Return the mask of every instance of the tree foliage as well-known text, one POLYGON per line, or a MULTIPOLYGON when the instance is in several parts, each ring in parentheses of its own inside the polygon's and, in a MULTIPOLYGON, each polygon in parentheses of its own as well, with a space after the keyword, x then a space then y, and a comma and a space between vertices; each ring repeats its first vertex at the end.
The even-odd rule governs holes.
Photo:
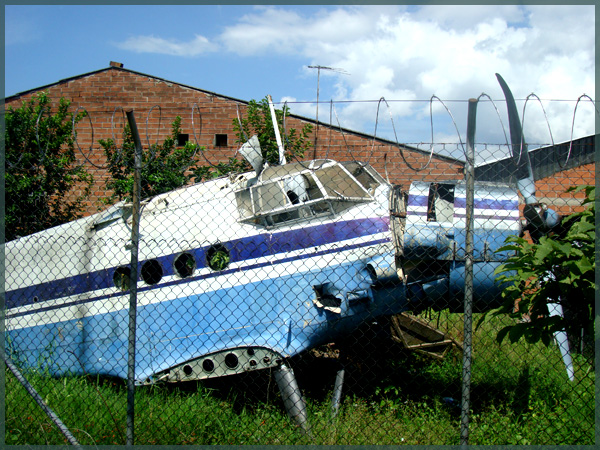
MULTIPOLYGON (((237 143, 244 144, 252 135, 257 135, 261 148, 264 161, 272 165, 279 164, 279 150, 275 135, 272 117, 267 97, 259 101, 251 100, 248 105, 246 116, 239 120, 235 119, 233 125, 237 143)), ((276 109, 275 112, 280 134, 284 147, 286 160, 303 157, 312 144, 309 139, 312 131, 312 125, 306 123, 300 131, 294 128, 284 129, 284 118, 289 116, 290 112, 289 107, 285 106, 281 109, 276 109)))
POLYGON ((508 237, 505 246, 497 251, 511 251, 515 253, 497 271, 498 281, 508 283, 502 293, 504 301, 502 307, 494 311, 494 315, 506 314, 518 321, 514 324, 503 328, 496 337, 500 343, 507 335, 512 342, 516 342, 522 337, 532 343, 540 340, 548 346, 555 331, 566 331, 569 336, 581 336, 581 329, 589 339, 594 335, 595 265, 595 188, 591 186, 575 187, 569 191, 585 191, 584 210, 569 216, 563 221, 561 232, 554 235, 542 237, 537 244, 533 244, 522 237, 508 237), (549 314, 548 304, 561 304, 565 317, 549 314))
MULTIPOLYGON (((198 168, 199 161, 198 154, 205 149, 188 141, 181 148, 176 145, 178 137, 181 131, 181 119, 178 115, 171 125, 171 135, 166 138, 162 144, 155 144, 148 148, 142 150, 141 189, 141 198, 146 198, 158 195, 175 189, 185 185, 196 178, 195 172, 198 168)), ((116 200, 130 201, 133 195, 135 146, 130 126, 126 125, 123 131, 123 141, 119 146, 111 139, 99 141, 107 159, 107 168, 111 176, 106 183, 106 187, 113 192, 104 201, 111 204, 116 200)))
POLYGON ((77 164, 74 146, 73 125, 86 116, 83 111, 74 116, 69 110, 70 102, 62 97, 54 111, 48 93, 42 92, 25 102, 17 110, 9 106, 5 115, 5 224, 6 240, 10 240, 56 226, 83 216, 83 202, 89 195, 93 178, 82 166, 77 164))
MULTIPOLYGON (((177 138, 181 130, 181 118, 177 117, 171 125, 172 133, 159 145, 143 150, 141 179, 142 183, 141 197, 145 198, 157 195, 180 187, 192 182, 198 182, 234 173, 239 173, 251 170, 251 166, 245 160, 235 156, 230 157, 226 162, 209 163, 200 156, 205 149, 188 141, 183 147, 176 147, 177 138)), ((133 185, 134 144, 130 128, 125 125, 123 133, 123 143, 118 146, 112 139, 99 141, 107 158, 108 170, 111 176, 105 186, 113 192, 105 199, 105 203, 112 203, 117 200, 131 200, 133 185)), ((271 164, 277 164, 279 160, 279 152, 268 102, 266 98, 259 102, 250 100, 246 117, 241 120, 241 125, 237 119, 232 123, 236 137, 236 143, 243 144, 254 134, 258 135, 264 160, 271 164)), ((309 123, 301 130, 289 129, 285 135, 282 127, 283 117, 289 115, 289 108, 285 107, 281 110, 276 110, 276 115, 280 130, 281 136, 285 136, 286 158, 301 158, 310 146, 309 137, 312 127, 309 123)))

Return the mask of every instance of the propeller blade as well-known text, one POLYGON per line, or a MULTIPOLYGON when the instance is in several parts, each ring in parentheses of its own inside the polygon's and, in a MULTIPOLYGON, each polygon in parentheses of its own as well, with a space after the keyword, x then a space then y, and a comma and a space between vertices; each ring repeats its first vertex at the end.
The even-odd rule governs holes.
POLYGON ((513 95, 507 84, 499 74, 495 74, 504 93, 507 105, 512 152, 512 160, 515 166, 515 173, 517 180, 517 187, 524 199, 525 203, 523 213, 527 223, 527 228, 534 242, 538 242, 540 238, 546 234, 554 227, 560 223, 560 218, 556 212, 541 205, 537 201, 535 193, 535 183, 527 146, 523 134, 521 123, 513 95))
POLYGON ((512 151, 512 158, 515 165, 515 174, 517 178, 517 186, 524 198, 526 205, 537 203, 535 195, 535 185, 526 142, 525 142, 519 116, 513 95, 510 89, 502 77, 498 74, 495 74, 504 93, 507 105, 512 151))

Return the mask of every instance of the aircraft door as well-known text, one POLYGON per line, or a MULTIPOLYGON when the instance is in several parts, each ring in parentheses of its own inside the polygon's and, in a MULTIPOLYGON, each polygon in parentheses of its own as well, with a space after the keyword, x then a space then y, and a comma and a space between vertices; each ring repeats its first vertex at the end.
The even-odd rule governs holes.
POLYGON ((390 191, 390 198, 389 202, 390 208, 390 230, 392 234, 392 240, 394 244, 395 252, 396 269, 400 280, 404 279, 404 275, 402 265, 402 258, 404 254, 404 235, 406 227, 406 221, 407 213, 406 209, 407 201, 407 193, 400 188, 400 186, 394 185, 390 191))

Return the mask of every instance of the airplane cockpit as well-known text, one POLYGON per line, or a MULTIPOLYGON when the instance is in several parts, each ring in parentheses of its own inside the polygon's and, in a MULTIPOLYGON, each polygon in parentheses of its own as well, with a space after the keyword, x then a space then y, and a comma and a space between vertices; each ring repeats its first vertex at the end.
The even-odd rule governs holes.
POLYGON ((321 216, 335 215, 355 205, 373 201, 375 189, 385 182, 369 165, 357 162, 337 162, 330 160, 315 160, 308 163, 299 162, 276 166, 268 166, 255 178, 249 180, 245 188, 237 190, 235 194, 241 222, 254 224, 269 228, 292 222, 306 220, 321 216))

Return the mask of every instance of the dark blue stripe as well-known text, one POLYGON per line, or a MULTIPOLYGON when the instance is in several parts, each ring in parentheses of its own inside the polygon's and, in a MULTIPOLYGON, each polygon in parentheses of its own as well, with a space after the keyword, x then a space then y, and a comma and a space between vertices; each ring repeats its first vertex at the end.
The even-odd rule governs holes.
MULTIPOLYGON (((283 258, 278 260, 252 264, 243 267, 205 274, 171 281, 151 286, 138 287, 137 292, 143 292, 155 289, 160 289, 171 286, 212 278, 236 272, 242 272, 268 266, 290 262, 354 249, 364 247, 390 242, 390 238, 386 238, 359 244, 347 245, 325 250, 313 252, 298 256, 283 258)), ((108 294, 86 299, 81 299, 56 305, 40 308, 35 310, 12 314, 7 314, 7 317, 13 318, 18 317, 79 305, 107 299, 124 295, 123 291, 114 293, 108 294)))
MULTIPOLYGON (((502 216, 494 215, 473 214, 474 219, 483 219, 504 220, 518 221, 521 219, 518 217, 502 216)), ((419 211, 414 211, 409 213, 410 216, 427 216, 427 212, 419 211)), ((453 219, 466 219, 466 214, 454 214, 453 219)))
MULTIPOLYGON (((518 209, 519 204, 518 201, 510 200, 484 199, 474 198, 474 205, 475 209, 484 209, 505 210, 510 211, 518 209)), ((456 198, 454 202, 455 208, 466 208, 466 198, 456 198)))
MULTIPOLYGON (((499 200, 491 198, 488 199, 474 198, 474 207, 477 209, 513 210, 517 210, 519 205, 518 201, 510 200, 499 200)), ((428 196, 422 195, 409 195, 408 207, 412 207, 419 206, 424 207, 428 206, 428 196)), ((466 208, 466 198, 458 197, 454 201, 454 208, 466 208)))
MULTIPOLYGON (((298 250, 307 249, 345 240, 374 234, 387 231, 389 227, 389 220, 385 218, 369 218, 330 223, 301 229, 255 235, 222 243, 230 252, 230 262, 241 262, 246 260, 298 250)), ((36 301, 45 301, 83 293, 113 286, 113 274, 117 267, 109 268, 26 287, 6 292, 6 308, 12 308, 32 304, 36 301)), ((173 264, 178 253, 157 258, 163 269, 163 276, 175 275, 173 264)), ((206 253, 211 246, 205 246, 188 251, 194 255, 198 269, 207 268, 206 253)), ((138 268, 139 274, 143 261, 141 261, 138 268)))
MULTIPOLYGON (((502 216, 495 215, 491 216, 487 215, 481 215, 475 214, 473 215, 474 219, 489 219, 493 220, 512 221, 516 222, 520 220, 520 218, 518 217, 502 216)), ((453 217, 459 219, 466 219, 466 214, 457 214, 453 217)))
POLYGON ((408 204, 409 207, 414 206, 428 206, 428 196, 420 195, 409 195, 408 204))

